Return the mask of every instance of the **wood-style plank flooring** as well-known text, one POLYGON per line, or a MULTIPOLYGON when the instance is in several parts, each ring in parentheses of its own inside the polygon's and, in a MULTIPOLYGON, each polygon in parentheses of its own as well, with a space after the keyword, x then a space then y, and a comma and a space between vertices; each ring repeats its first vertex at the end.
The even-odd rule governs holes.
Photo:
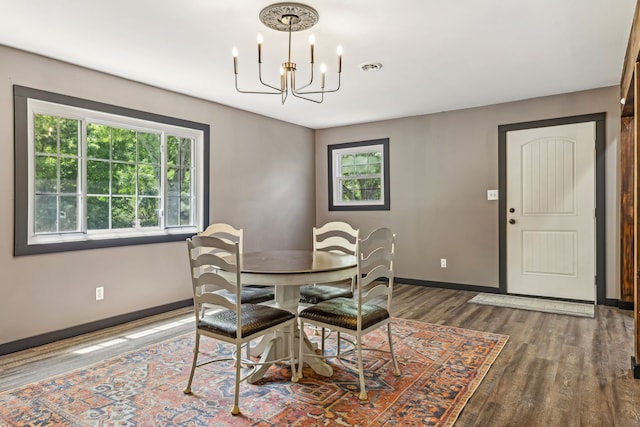
MULTIPOLYGON (((634 334, 632 312, 599 305, 595 319, 583 318, 471 304, 466 303, 477 293, 397 284, 394 290, 393 316, 509 335, 509 341, 481 384, 460 415, 455 426, 595 426, 640 426, 640 381, 632 376, 630 358, 632 354, 634 334)), ((70 370, 192 330, 190 309, 184 309, 34 349, 0 357, 0 391, 26 384, 70 370), (120 343, 86 354, 75 354, 76 350, 121 338, 120 343), (157 331, 147 334, 151 327, 157 331)))

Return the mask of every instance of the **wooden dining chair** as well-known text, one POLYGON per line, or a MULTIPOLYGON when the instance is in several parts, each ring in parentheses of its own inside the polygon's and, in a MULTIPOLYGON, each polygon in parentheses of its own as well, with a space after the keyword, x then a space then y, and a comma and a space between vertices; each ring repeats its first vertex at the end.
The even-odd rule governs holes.
POLYGON ((335 355, 304 354, 300 345, 298 363, 298 377, 302 379, 302 370, 305 357, 342 358, 354 350, 357 354, 357 367, 360 385, 359 400, 367 400, 362 354, 362 350, 375 350, 390 353, 395 376, 399 376, 400 372, 393 348, 390 311, 394 278, 393 262, 395 251, 395 236, 389 228, 379 228, 364 239, 359 241, 357 248, 357 275, 354 299, 342 297, 324 301, 304 309, 298 315, 301 331, 308 324, 323 328, 328 328, 355 337, 352 349, 342 352, 340 339, 338 341, 335 355), (367 348, 363 347, 362 339, 366 334, 386 325, 387 329, 389 350, 367 348))
MULTIPOLYGON (((349 223, 338 221, 335 221, 327 223, 320 227, 313 227, 313 251, 324 251, 356 256, 359 230, 354 228, 349 223)), ((300 287, 300 306, 305 307, 325 301, 341 297, 348 298, 352 298, 355 282, 355 277, 348 282, 344 282, 329 284, 311 284, 300 287)), ((320 327, 321 339, 321 350, 324 354, 325 344, 325 329, 320 327)), ((338 335, 338 342, 340 338, 338 335)))
POLYGON ((242 287, 239 242, 232 243, 212 236, 195 236, 187 240, 193 292, 196 332, 192 367, 184 394, 192 394, 191 388, 196 368, 210 363, 231 360, 235 361, 235 379, 234 402, 231 415, 239 415, 239 384, 248 378, 262 363, 247 359, 242 359, 241 347, 254 339, 271 334, 285 327, 289 327, 288 341, 290 353, 284 358, 269 361, 269 364, 280 361, 289 360, 292 372, 292 381, 297 382, 294 348, 294 335, 296 323, 296 315, 287 311, 265 305, 242 303, 240 294, 242 287), (208 337, 232 344, 234 348, 231 356, 226 355, 214 356, 202 363, 198 363, 200 340, 202 336, 208 337), (217 310, 206 312, 200 308, 204 304, 217 307, 217 310), (226 279, 221 272, 233 275, 235 280, 231 281, 226 279), (236 298, 227 298, 227 293, 233 294, 236 298), (241 376, 241 370, 249 370, 241 376), (216 292, 223 289, 226 293, 216 292))
MULTIPOLYGON (((359 230, 354 228, 346 222, 335 221, 327 223, 320 227, 313 227, 313 251, 324 251, 350 255, 355 255, 359 234, 359 230)), ((303 305, 316 304, 320 302, 339 297, 352 297, 355 282, 352 279, 348 288, 323 284, 312 284, 300 287, 300 303, 303 305)))
MULTIPOLYGON (((210 236, 217 237, 229 242, 239 242, 240 253, 243 253, 243 229, 237 229, 230 224, 222 223, 215 223, 210 225, 203 231, 197 234, 201 236, 210 236)), ((256 304, 269 302, 275 299, 274 287, 246 284, 241 291, 241 303, 251 303, 256 304)), ((226 296, 233 298, 235 295, 227 293, 226 296)))

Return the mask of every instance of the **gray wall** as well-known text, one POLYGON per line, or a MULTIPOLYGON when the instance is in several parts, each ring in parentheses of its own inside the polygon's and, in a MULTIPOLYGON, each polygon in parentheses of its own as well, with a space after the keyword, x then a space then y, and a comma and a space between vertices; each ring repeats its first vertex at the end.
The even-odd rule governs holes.
POLYGON ((245 229, 245 250, 274 249, 310 249, 310 231, 314 224, 315 178, 313 169, 309 167, 314 161, 313 130, 147 86, 9 48, 0 45, 0 201, 0 344, 190 298, 191 291, 184 243, 166 243, 31 256, 13 258, 13 84, 20 85, 209 124, 211 129, 210 220, 230 223, 245 229), (105 300, 95 302, 95 288, 98 284, 105 287, 105 300))
POLYGON ((316 223, 322 224, 330 220, 345 220, 360 228, 366 233, 379 226, 391 226, 398 235, 396 273, 398 277, 429 281, 498 287, 498 201, 487 201, 486 190, 498 188, 498 125, 594 113, 606 112, 606 241, 607 249, 606 298, 619 298, 618 233, 618 141, 620 129, 619 87, 605 88, 483 107, 316 131, 316 223), (382 138, 390 137, 391 210, 384 212, 328 212, 327 145, 332 144, 382 138), (440 258, 448 258, 448 269, 440 268, 440 258))
POLYGON ((245 250, 310 248, 310 227, 335 219, 347 220, 365 232, 382 225, 391 226, 398 234, 397 276, 411 279, 498 287, 498 203, 486 200, 486 190, 498 188, 497 125, 606 111, 607 115, 606 183, 607 227, 607 298, 618 298, 618 258, 617 162, 619 123, 618 87, 613 87, 465 110, 316 131, 312 130, 144 85, 8 48, 0 45, 0 201, 0 252, 0 344, 189 298, 191 294, 184 245, 177 242, 13 258, 13 84, 40 89, 209 124, 211 129, 211 221, 229 222, 245 229, 245 250), (326 147, 330 144, 381 138, 390 137, 391 179, 391 212, 327 212, 326 147), (94 292, 97 285, 105 286, 105 300, 94 301, 94 292), (440 269, 439 258, 448 258, 449 268, 440 269), (286 140, 278 137, 284 133, 290 137, 286 140))

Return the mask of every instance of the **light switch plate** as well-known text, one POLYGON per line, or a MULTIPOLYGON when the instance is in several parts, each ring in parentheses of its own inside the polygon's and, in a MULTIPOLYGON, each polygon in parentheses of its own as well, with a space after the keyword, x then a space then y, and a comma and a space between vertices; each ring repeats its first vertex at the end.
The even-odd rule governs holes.
POLYGON ((487 200, 498 200, 499 196, 499 193, 497 189, 493 190, 487 190, 487 200))

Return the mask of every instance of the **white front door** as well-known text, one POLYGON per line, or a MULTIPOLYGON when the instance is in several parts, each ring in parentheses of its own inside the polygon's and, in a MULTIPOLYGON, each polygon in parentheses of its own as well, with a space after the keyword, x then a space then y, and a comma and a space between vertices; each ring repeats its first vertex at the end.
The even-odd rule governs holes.
POLYGON ((595 300, 595 122, 572 124, 507 132, 507 193, 506 198, 507 216, 507 293, 520 294, 590 301, 595 300))

